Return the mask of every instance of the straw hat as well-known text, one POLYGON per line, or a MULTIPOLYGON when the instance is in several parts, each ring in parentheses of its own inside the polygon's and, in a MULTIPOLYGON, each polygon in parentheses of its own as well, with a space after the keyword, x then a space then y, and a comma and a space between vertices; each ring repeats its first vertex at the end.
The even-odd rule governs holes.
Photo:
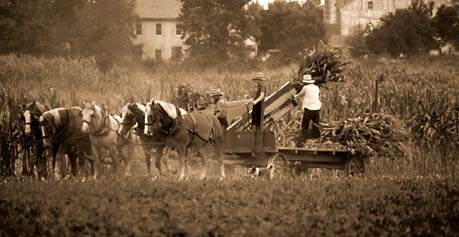
POLYGON ((212 91, 210 95, 211 97, 215 96, 219 96, 225 94, 219 89, 214 90, 213 93, 212 91))
POLYGON ((266 79, 264 76, 264 74, 260 72, 259 72, 254 76, 256 77, 252 78, 252 80, 256 80, 265 81, 266 79))
POLYGON ((303 77, 303 81, 301 82, 306 83, 315 83, 315 80, 312 80, 312 76, 309 74, 304 74, 303 77))

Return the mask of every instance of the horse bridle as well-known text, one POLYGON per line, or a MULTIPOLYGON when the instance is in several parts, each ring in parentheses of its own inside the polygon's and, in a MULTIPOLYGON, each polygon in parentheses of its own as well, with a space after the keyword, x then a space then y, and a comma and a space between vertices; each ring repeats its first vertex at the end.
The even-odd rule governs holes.
MULTIPOLYGON (((155 116, 160 119, 159 120, 160 124, 161 124, 160 129, 161 132, 167 135, 172 134, 175 130, 177 123, 177 117, 176 119, 172 119, 172 117, 170 122, 166 123, 163 120, 162 122, 161 116, 158 115, 159 112, 155 110, 155 116)), ((145 126, 151 126, 155 124, 156 123, 145 123, 145 126)), ((179 108, 178 110, 177 108, 177 113, 180 114, 179 108)), ((160 109, 164 112, 165 112, 163 108, 160 109)), ((157 118, 156 120, 158 120, 157 118)))
MULTIPOLYGON (((40 127, 44 127, 45 125, 44 126, 45 121, 49 124, 51 124, 52 128, 55 128, 53 129, 57 130, 57 126, 52 122, 47 119, 46 119, 41 123, 39 125, 40 127)), ((54 130, 53 132, 49 132, 49 133, 45 135, 42 131, 42 136, 41 138, 42 140, 52 137, 54 133, 54 130)))
MULTIPOLYGON (((59 130, 59 127, 53 122, 51 122, 48 120, 47 119, 48 123, 52 123, 51 124, 55 131, 60 131, 54 135, 54 132, 50 133, 46 135, 43 135, 42 133, 42 139, 45 139, 54 136, 56 140, 57 139, 65 132, 65 127, 68 126, 70 118, 69 111, 68 109, 64 109, 66 115, 67 121, 66 121, 64 126, 59 130)), ((39 126, 44 126, 42 125, 41 125, 39 126)))
POLYGON ((86 108, 93 111, 93 114, 91 114, 91 121, 85 120, 87 119, 82 119, 82 122, 88 124, 88 126, 91 125, 94 120, 93 118, 95 111, 95 109, 91 108, 86 108))

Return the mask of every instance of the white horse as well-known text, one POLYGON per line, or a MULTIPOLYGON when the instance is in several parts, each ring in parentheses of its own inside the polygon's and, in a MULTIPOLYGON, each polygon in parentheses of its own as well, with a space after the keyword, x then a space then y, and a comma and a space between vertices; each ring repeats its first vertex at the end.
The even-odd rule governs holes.
POLYGON ((116 172, 118 165, 117 156, 121 155, 126 165, 125 171, 125 175, 130 175, 130 162, 131 158, 130 155, 133 154, 134 148, 133 144, 119 143, 117 130, 120 128, 121 118, 118 116, 109 115, 107 111, 103 111, 95 102, 91 103, 87 103, 83 102, 82 119, 83 117, 82 132, 89 134, 94 162, 95 170, 94 177, 97 177, 97 170, 101 159, 102 149, 109 151, 114 172, 116 172), (127 145, 126 152, 123 152, 123 148, 127 145))

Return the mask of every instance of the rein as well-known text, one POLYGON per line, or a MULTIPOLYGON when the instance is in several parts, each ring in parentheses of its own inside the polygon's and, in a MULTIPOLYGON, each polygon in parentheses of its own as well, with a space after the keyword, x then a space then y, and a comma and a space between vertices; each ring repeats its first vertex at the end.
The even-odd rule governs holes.
MULTIPOLYGON (((106 115, 108 116, 104 116, 102 122, 101 127, 95 131, 90 131, 90 135, 93 136, 103 136, 107 135, 108 132, 110 132, 110 130, 115 131, 109 127, 108 128, 108 123, 110 120, 110 116, 112 115, 106 115)), ((84 119, 83 118, 82 122, 88 124, 89 129, 91 129, 91 126, 90 126, 95 120, 93 117, 91 121, 84 119)), ((94 111, 95 113, 95 109, 91 109, 94 111)), ((118 132, 117 133, 118 135, 118 132)))

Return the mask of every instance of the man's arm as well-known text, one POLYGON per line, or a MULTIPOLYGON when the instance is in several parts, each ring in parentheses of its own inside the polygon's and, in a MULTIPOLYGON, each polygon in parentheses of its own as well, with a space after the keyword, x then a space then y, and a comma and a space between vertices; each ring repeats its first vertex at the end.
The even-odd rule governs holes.
POLYGON ((218 100, 215 108, 214 115, 218 117, 222 117, 223 113, 223 112, 226 108, 226 102, 223 100, 218 100))
POLYGON ((261 92, 259 97, 251 102, 253 103, 251 104, 255 104, 254 105, 263 100, 265 96, 265 92, 261 92))
POLYGON ((303 87, 301 91, 297 94, 293 96, 294 100, 296 100, 296 99, 305 95, 305 90, 306 92, 305 87, 303 87))

